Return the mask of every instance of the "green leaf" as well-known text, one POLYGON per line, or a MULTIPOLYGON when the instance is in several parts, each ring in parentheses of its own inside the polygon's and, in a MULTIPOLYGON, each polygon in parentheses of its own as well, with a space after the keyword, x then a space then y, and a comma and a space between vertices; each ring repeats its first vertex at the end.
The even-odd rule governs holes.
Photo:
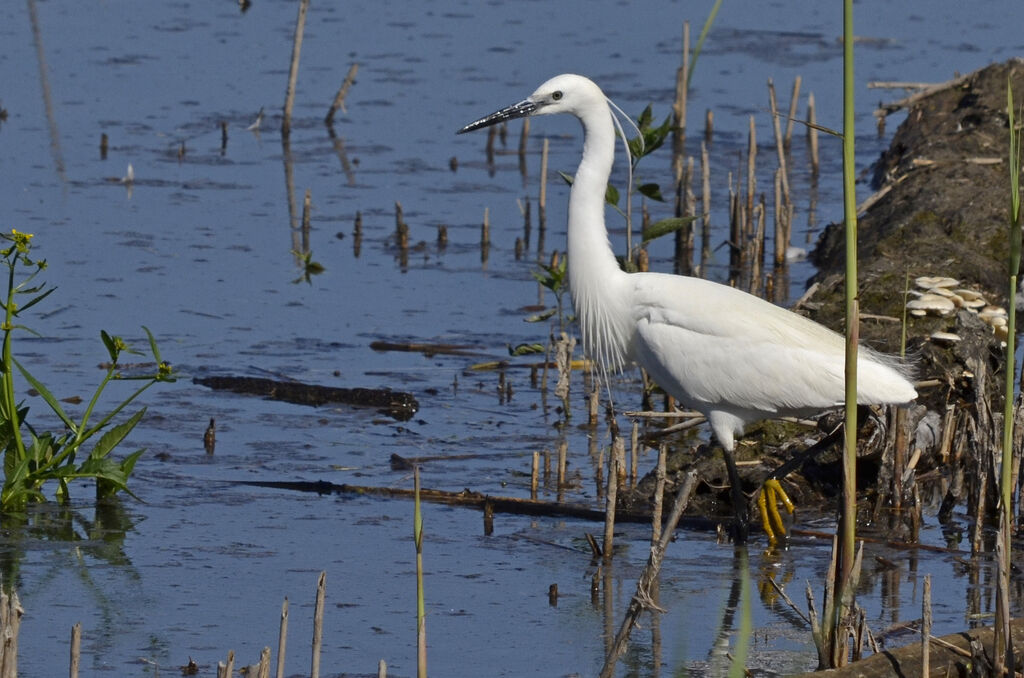
POLYGON ((105 330, 101 330, 101 338, 108 352, 111 363, 116 363, 119 355, 119 350, 115 341, 105 330))
POLYGON ((519 356, 545 353, 546 349, 544 345, 539 343, 527 344, 523 343, 513 347, 509 345, 508 349, 510 356, 519 356))
POLYGON ((531 275, 543 286, 557 293, 562 289, 565 283, 567 268, 567 257, 561 256, 555 266, 551 266, 540 264, 541 272, 531 271, 531 275))
POLYGON ((660 187, 657 183, 647 183, 639 186, 637 190, 643 195, 650 199, 652 199, 660 202, 664 202, 660 187))
POLYGON ((526 322, 533 323, 542 322, 554 316, 557 312, 557 308, 551 308, 536 314, 531 315, 523 319, 526 322))
POLYGON ((51 409, 62 421, 67 428, 74 432, 78 433, 78 426, 64 411, 59 402, 49 390, 40 382, 32 376, 20 362, 14 359, 15 364, 23 376, 30 384, 40 394, 51 409))
POLYGON ((147 410, 143 408, 126 421, 113 427, 101 436, 99 440, 90 452, 89 459, 98 459, 105 458, 131 431, 135 427, 147 410))
POLYGON ((572 186, 574 180, 573 176, 563 171, 559 171, 558 173, 561 177, 566 183, 567 185, 572 186))
POLYGON ((158 364, 163 362, 155 339, 150 329, 143 324, 142 328, 146 333, 154 359, 158 364))
MULTIPOLYGON (((18 308, 16 315, 21 313, 43 300, 58 288, 51 288, 44 293, 30 300, 18 308)), ((22 292, 34 292, 41 288, 42 286, 29 290, 25 290, 22 292)))
POLYGON ((618 205, 620 195, 618 190, 614 186, 609 183, 606 189, 605 202, 611 205, 616 206, 618 205))
POLYGON ((643 231, 642 238, 642 242, 646 243, 650 241, 676 231, 682 228, 696 220, 697 216, 686 216, 688 217, 669 218, 661 220, 651 225, 643 231))
POLYGON ((643 133, 653 120, 652 105, 648 104, 646 108, 642 112, 637 120, 638 127, 643 133))

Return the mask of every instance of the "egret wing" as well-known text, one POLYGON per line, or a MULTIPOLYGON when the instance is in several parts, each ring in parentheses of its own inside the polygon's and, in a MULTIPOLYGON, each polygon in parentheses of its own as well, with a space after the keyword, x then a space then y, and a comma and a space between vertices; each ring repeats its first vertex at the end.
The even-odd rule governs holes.
POLYGON ((827 408, 842 402, 844 378, 844 341, 841 336, 803 317, 748 294, 701 279, 661 274, 634 275, 634 318, 636 333, 633 349, 634 359, 651 373, 657 383, 690 406, 704 410, 719 407, 753 413, 780 414, 827 408))

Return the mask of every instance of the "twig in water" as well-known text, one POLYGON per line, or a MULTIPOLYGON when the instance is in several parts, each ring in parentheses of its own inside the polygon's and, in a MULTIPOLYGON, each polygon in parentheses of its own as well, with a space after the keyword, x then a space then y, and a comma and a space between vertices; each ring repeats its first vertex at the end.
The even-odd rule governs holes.
POLYGON ((811 625, 813 624, 807 615, 803 613, 789 597, 781 586, 775 581, 774 577, 769 576, 768 580, 771 585, 785 602, 789 605, 791 609, 807 623, 811 625))
POLYGON ((599 678, 610 678, 614 673, 615 664, 624 651, 631 631, 641 613, 646 609, 658 609, 650 597, 651 585, 658 576, 665 551, 686 506, 690 495, 696 483, 697 475, 691 471, 686 476, 676 496, 672 511, 662 533, 660 541, 651 547, 651 553, 646 567, 638 580, 636 592, 631 601, 622 624, 612 644, 599 678))

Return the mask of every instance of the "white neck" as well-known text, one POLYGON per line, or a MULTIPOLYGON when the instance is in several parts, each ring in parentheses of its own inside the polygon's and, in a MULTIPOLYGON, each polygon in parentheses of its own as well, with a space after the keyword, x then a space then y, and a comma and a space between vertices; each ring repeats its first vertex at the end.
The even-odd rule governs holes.
POLYGON ((603 101, 601 106, 593 106, 580 118, 584 131, 583 155, 570 192, 568 224, 568 259, 570 289, 581 329, 585 352, 607 371, 617 371, 625 366, 631 329, 629 303, 625 293, 627 274, 620 269, 609 242, 604 218, 606 189, 614 158, 616 137, 609 107, 603 101))

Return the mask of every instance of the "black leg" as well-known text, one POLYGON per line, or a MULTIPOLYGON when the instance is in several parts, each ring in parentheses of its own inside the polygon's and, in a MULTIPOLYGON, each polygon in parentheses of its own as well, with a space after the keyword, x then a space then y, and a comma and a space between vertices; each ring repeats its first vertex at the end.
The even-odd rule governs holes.
POLYGON ((844 427, 840 424, 831 432, 823 438, 811 446, 794 454, 791 459, 770 473, 766 478, 778 480, 783 478, 793 471, 801 467, 807 460, 812 458, 822 451, 834 445, 839 439, 843 432, 844 427))
POLYGON ((722 448, 727 468, 731 488, 734 517, 733 536, 735 545, 746 544, 749 533, 749 522, 747 500, 743 491, 737 468, 733 451, 722 448))

